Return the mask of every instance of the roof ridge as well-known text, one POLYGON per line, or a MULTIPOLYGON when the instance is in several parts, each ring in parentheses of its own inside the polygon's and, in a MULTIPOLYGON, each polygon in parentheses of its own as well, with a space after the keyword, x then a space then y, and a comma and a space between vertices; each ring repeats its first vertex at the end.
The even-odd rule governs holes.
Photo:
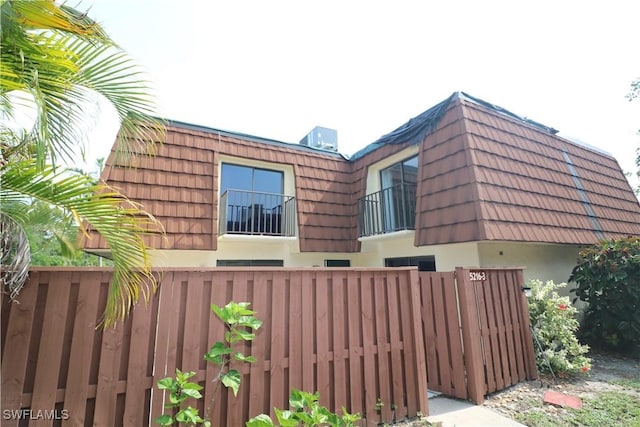
POLYGON ((212 127, 185 122, 177 120, 168 119, 164 119, 167 125, 184 129, 202 132, 215 135, 222 135, 241 138, 255 142, 273 145, 280 145, 285 147, 304 151, 308 151, 320 154, 325 154, 332 157, 341 157, 346 160, 348 160, 347 156, 340 152, 330 151, 315 147, 302 145, 297 143, 292 143, 234 131, 230 131, 212 127))
POLYGON ((516 114, 504 108, 472 96, 464 92, 457 92, 459 95, 459 99, 465 100, 495 112, 525 123, 550 134, 554 137, 561 139, 570 144, 577 146, 582 149, 586 149, 616 160, 612 153, 571 136, 552 127, 547 126, 541 123, 516 114))
POLYGON ((526 123, 543 130, 555 136, 559 131, 552 127, 547 126, 541 123, 520 115, 514 113, 502 107, 492 103, 488 102, 464 92, 456 92, 459 96, 460 99, 466 100, 485 107, 497 112, 526 123))

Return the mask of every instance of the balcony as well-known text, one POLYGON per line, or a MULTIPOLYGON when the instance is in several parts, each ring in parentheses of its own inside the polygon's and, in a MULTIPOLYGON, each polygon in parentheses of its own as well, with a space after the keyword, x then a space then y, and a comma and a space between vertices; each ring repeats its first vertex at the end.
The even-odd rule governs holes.
POLYGON ((220 198, 219 235, 231 234, 277 236, 295 236, 295 220, 296 210, 294 197, 280 194, 235 190, 227 190, 220 198))
POLYGON ((374 193, 369 194, 362 198, 358 202, 358 213, 359 233, 360 237, 371 236, 403 230, 415 230, 416 202, 416 184, 407 184, 405 183, 396 185, 374 193))

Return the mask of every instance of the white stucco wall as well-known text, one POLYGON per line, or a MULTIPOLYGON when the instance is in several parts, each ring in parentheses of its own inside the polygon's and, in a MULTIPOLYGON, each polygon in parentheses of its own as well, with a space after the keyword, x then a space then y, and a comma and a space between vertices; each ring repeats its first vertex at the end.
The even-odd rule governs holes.
MULTIPOLYGON (((361 253, 300 253, 298 238, 229 235, 218 238, 218 251, 198 251, 186 250, 164 251, 152 251, 154 265, 165 267, 215 267, 218 259, 230 260, 237 259, 247 260, 266 259, 281 259, 286 267, 302 267, 323 266, 326 259, 349 259, 352 267, 384 267, 384 258, 434 255, 437 271, 451 271, 458 267, 523 267, 525 281, 533 279, 552 280, 557 283, 566 282, 576 261, 580 247, 575 245, 565 245, 505 242, 474 242, 418 247, 414 247, 414 231, 402 231, 383 235, 361 238, 361 253)), ((563 295, 569 295, 569 290, 574 284, 570 284, 559 292, 563 295)))
POLYGON ((253 260, 266 259, 283 260, 284 266, 289 267, 301 267, 324 266, 325 259, 351 259, 353 267, 353 260, 356 254, 350 253, 332 253, 310 252, 300 253, 299 248, 299 243, 297 238, 258 236, 226 235, 218 238, 218 250, 211 251, 176 250, 166 251, 157 250, 152 253, 154 265, 165 267, 214 267, 219 259, 226 260, 253 260))
MULTIPOLYGON (((486 267, 518 266, 525 267, 524 274, 525 281, 536 279, 544 281, 552 280, 556 283, 567 282, 571 272, 576 263, 580 246, 576 245, 545 244, 539 243, 489 242, 488 242, 478 243, 478 247, 481 266, 486 267)), ((569 290, 576 284, 571 284, 560 290, 560 295, 569 295, 569 290)))
POLYGON ((165 267, 215 267, 218 259, 241 259, 245 260, 266 259, 282 259, 286 267, 300 267, 323 266, 326 259, 349 259, 352 267, 384 267, 384 258, 434 255, 437 271, 451 271, 458 267, 475 267, 480 266, 476 242, 445 245, 414 247, 414 231, 402 231, 362 239, 361 253, 337 253, 299 252, 298 238, 286 238, 278 237, 227 235, 219 238, 217 251, 174 250, 168 251, 157 250, 152 252, 154 265, 165 267))
POLYGON ((479 265, 478 251, 476 242, 414 247, 414 231, 400 231, 393 233, 361 238, 361 251, 355 258, 356 266, 371 267, 379 267, 384 266, 384 258, 420 256, 431 255, 435 256, 437 271, 451 271, 458 267, 471 267, 479 265))

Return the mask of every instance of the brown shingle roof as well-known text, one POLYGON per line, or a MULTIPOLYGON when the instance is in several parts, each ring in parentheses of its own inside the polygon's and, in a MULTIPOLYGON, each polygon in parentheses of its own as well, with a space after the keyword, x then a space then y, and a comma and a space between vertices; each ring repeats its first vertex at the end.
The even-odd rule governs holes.
POLYGON ((550 129, 533 125, 462 96, 450 104, 447 114, 436 131, 425 139, 422 151, 424 170, 417 225, 416 243, 422 245, 479 240, 504 240, 584 244, 593 243, 601 238, 611 238, 640 234, 640 206, 616 160, 609 155, 556 136, 550 129), (439 131, 452 128, 452 119, 464 130, 450 133, 445 137, 439 131), (464 158, 453 154, 462 150, 466 154, 464 158), (442 148, 448 138, 448 149, 442 148), (456 178, 448 178, 454 172, 456 178))
MULTIPOLYGON (((307 251, 352 252, 357 244, 357 230, 354 226, 355 206, 352 202, 350 166, 339 154, 321 152, 301 146, 182 124, 174 123, 167 128, 166 142, 158 146, 156 157, 134 159, 136 169, 114 165, 114 155, 110 156, 102 178, 131 199, 141 204, 165 226, 167 240, 154 236, 145 237, 147 243, 158 249, 216 250, 217 246, 218 184, 217 156, 223 155, 294 166, 298 212, 300 250, 307 251)), ((93 238, 85 243, 86 250, 106 248, 105 242, 94 233, 93 238)))
MULTIPOLYGON (((357 200, 365 195, 366 180, 369 166, 411 145, 421 138, 415 245, 425 245, 484 240, 503 240, 584 244, 592 243, 598 239, 640 234, 640 206, 615 159, 611 156, 556 136, 556 131, 464 94, 454 95, 363 150, 349 162, 337 154, 250 136, 174 122, 169 125, 165 143, 159 146, 156 157, 135 159, 136 169, 115 165, 113 156, 109 157, 103 179, 137 202, 162 222, 167 232, 166 241, 157 236, 147 236, 147 243, 156 248, 215 250, 217 246, 218 186, 218 156, 223 155, 289 165, 294 168, 300 251, 354 252, 359 250, 357 223, 357 200), (403 140, 403 129, 407 129, 407 139, 403 140)), ((84 244, 87 249, 105 249, 105 242, 96 236, 84 244)))

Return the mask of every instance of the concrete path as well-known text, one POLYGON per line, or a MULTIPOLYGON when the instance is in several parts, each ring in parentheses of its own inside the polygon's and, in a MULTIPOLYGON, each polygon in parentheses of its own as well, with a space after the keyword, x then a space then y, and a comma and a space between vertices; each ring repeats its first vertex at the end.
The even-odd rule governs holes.
POLYGON ((441 422, 442 427, 524 427, 524 425, 512 420, 485 406, 477 406, 470 402, 440 396, 429 399, 429 415, 426 420, 434 423, 441 422))

